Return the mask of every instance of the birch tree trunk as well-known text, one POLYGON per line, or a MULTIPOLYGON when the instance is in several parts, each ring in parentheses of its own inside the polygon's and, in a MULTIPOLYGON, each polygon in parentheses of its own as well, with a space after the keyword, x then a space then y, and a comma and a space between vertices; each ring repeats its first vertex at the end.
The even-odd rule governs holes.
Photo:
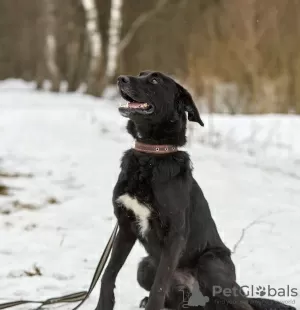
POLYGON ((110 0, 112 1, 111 6, 110 18, 109 33, 108 56, 108 62, 106 68, 106 76, 109 81, 115 76, 116 71, 119 52, 118 51, 120 40, 120 30, 122 21, 121 12, 122 7, 123 3, 123 0, 110 0))
POLYGON ((109 22, 106 24, 106 18, 100 10, 103 9, 103 4, 99 6, 99 0, 81 0, 86 13, 87 27, 87 33, 89 40, 91 58, 90 62, 87 86, 87 93, 96 96, 101 96, 104 90, 116 74, 117 64, 120 53, 128 46, 138 29, 146 22, 164 7, 168 0, 159 0, 153 9, 144 13, 134 20, 128 32, 121 40, 120 37, 120 28, 122 21, 122 17, 121 10, 124 0, 108 0, 112 2, 105 4, 110 4, 109 22), (105 20, 99 20, 99 16, 105 19, 105 20), (106 39, 108 31, 108 41, 106 39))
POLYGON ((56 9, 54 0, 44 0, 45 6, 45 15, 46 19, 45 32, 46 37, 45 40, 45 58, 46 66, 50 75, 50 79, 52 84, 51 89, 52 91, 57 92, 60 90, 60 76, 59 69, 56 62, 56 55, 57 57, 56 48, 57 50, 56 43, 55 31, 56 21, 55 11, 56 9))
POLYGON ((90 59, 88 72, 87 85, 87 93, 93 95, 100 96, 103 90, 100 87, 99 83, 100 77, 100 70, 102 65, 102 54, 101 56, 102 41, 101 34, 98 27, 98 14, 97 9, 95 4, 95 0, 81 0, 85 11, 86 17, 86 29, 90 47, 90 59))

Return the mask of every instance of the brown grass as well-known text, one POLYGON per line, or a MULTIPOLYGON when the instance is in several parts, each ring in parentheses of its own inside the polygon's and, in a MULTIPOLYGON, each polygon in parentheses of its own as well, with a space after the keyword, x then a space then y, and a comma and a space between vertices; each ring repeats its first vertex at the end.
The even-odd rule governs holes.
POLYGON ((0 184, 0 195, 4 196, 8 196, 9 194, 9 189, 6 185, 2 184, 0 184))
POLYGON ((57 200, 55 197, 50 197, 47 199, 47 203, 50 204, 59 204, 58 198, 57 200))
POLYGON ((0 177, 5 178, 32 178, 33 176, 32 174, 16 173, 11 173, 0 171, 0 177))
POLYGON ((31 277, 38 276, 42 276, 42 274, 40 268, 36 265, 34 265, 33 268, 33 270, 27 271, 25 269, 24 273, 26 276, 31 277))
POLYGON ((39 206, 32 204, 27 203, 23 203, 17 200, 13 202, 13 207, 17 209, 34 210, 40 209, 39 208, 39 206))

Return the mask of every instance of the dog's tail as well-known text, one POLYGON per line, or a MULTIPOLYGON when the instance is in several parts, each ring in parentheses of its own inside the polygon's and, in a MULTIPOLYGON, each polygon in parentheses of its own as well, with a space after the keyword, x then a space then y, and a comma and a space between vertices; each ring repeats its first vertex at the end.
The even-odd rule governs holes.
POLYGON ((287 304, 284 304, 280 302, 273 300, 262 298, 249 298, 248 301, 252 308, 256 310, 296 310, 296 308, 287 304))

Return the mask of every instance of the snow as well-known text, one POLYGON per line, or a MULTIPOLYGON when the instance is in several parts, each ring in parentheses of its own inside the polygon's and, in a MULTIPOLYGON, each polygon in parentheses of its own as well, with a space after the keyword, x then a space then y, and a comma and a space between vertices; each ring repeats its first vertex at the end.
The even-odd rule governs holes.
POLYGON ((238 115, 234 117, 229 115, 213 115, 205 118, 207 126, 198 137, 194 137, 195 140, 210 145, 217 148, 246 154, 254 159, 253 164, 257 165, 264 168, 283 172, 291 175, 299 179, 300 177, 300 144, 299 140, 300 122, 300 117, 293 115, 260 115, 252 116, 238 115))
POLYGON ((24 90, 30 90, 34 89, 35 85, 35 82, 26 82, 22 80, 16 79, 10 78, 12 79, 7 79, 0 82, 0 88, 1 92, 4 90, 9 90, 10 92, 13 90, 19 90, 17 91, 24 90))
MULTIPOLYGON (((98 99, 80 94, 54 94, 34 91, 31 86, 19 81, 0 84, 0 183, 9 187, 9 195, 0 197, 0 303, 17 299, 44 299, 87 289, 98 261, 115 224, 111 202, 112 190, 118 176, 120 159, 124 151, 131 146, 132 141, 124 129, 125 121, 117 112, 118 99, 98 99), (35 264, 43 275, 30 277, 23 272, 34 272, 35 264)), ((296 138, 300 128, 300 118, 295 116, 225 116, 215 115, 211 118, 204 114, 204 122, 210 125, 207 130, 193 125, 191 144, 187 147, 194 164, 194 173, 208 200, 222 238, 229 247, 234 250, 233 258, 236 265, 238 281, 241 285, 270 286, 277 289, 289 286, 298 289, 298 297, 272 297, 292 304, 300 310, 300 243, 298 238, 300 231, 300 141, 296 138), (242 144, 251 135, 254 127, 258 128, 255 137, 242 144), (281 143, 288 145, 288 151, 281 143)), ((119 275, 115 292, 116 300, 115 309, 129 310, 137 308, 145 293, 136 282, 137 263, 146 252, 137 244, 119 275)), ((99 283, 94 292, 84 305, 83 310, 96 307, 99 291, 99 283)), ((63 305, 64 309, 70 309, 75 305, 63 305)), ((28 305, 19 309, 30 309, 28 305)))

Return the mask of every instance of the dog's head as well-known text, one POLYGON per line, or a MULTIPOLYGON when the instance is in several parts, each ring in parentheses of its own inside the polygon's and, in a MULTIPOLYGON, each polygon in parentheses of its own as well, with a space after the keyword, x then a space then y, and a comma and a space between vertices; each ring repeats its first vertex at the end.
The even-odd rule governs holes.
POLYGON ((186 119, 186 113, 187 111, 189 121, 197 122, 202 126, 204 126, 199 113, 193 100, 189 92, 171 78, 159 72, 143 71, 137 76, 129 76, 123 75, 118 78, 118 85, 121 96, 127 101, 118 108, 122 116, 130 118, 133 121, 138 123, 142 122, 153 123, 163 123, 167 121, 174 122, 180 119, 186 119))

